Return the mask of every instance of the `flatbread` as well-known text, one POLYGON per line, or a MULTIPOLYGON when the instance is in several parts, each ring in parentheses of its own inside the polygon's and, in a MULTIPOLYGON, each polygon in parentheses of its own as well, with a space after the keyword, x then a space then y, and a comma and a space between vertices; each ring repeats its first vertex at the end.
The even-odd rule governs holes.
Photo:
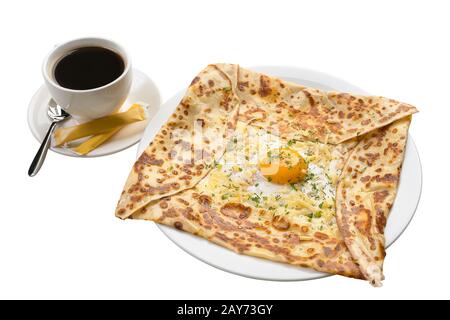
POLYGON ((339 228, 354 259, 359 264, 364 277, 374 285, 379 286, 384 278, 382 270, 385 256, 385 244, 384 231, 390 210, 394 202, 402 166, 410 121, 411 117, 405 117, 389 125, 371 132, 364 136, 350 154, 344 167, 342 175, 337 187, 336 204, 337 209, 336 214, 339 228))
POLYGON ((126 183, 116 209, 116 215, 124 220, 134 212, 153 200, 177 193, 192 187, 206 175, 212 164, 222 156, 229 137, 233 132, 236 124, 239 104, 233 88, 236 82, 238 68, 235 64, 222 66, 210 65, 195 77, 182 100, 169 120, 163 126, 150 144, 135 163, 126 183))
POLYGON ((317 89, 305 87, 255 72, 240 68, 237 94, 241 100, 239 119, 277 134, 287 139, 294 139, 316 141, 326 143, 337 144, 361 135, 418 111, 415 107, 395 100, 377 96, 364 96, 335 92, 325 92, 317 89))
POLYGON ((261 213, 248 206, 235 202, 221 203, 213 202, 210 194, 195 187, 186 191, 170 197, 164 198, 157 202, 153 202, 131 216, 132 219, 141 219, 148 220, 174 227, 201 237, 238 253, 268 259, 274 261, 287 263, 301 267, 312 268, 319 271, 361 279, 365 279, 358 266, 354 261, 343 240, 339 233, 331 235, 327 231, 311 233, 307 226, 298 226, 288 231, 284 230, 289 222, 282 219, 274 220, 273 224, 267 225, 261 224, 258 219, 261 213))
MULTIPOLYGON (((384 255, 384 226, 395 196, 407 133, 410 116, 418 110, 409 104, 381 97, 352 95, 347 93, 327 92, 305 87, 241 68, 237 65, 217 64, 209 66, 195 78, 175 113, 134 165, 124 189, 116 211, 117 217, 150 220, 189 232, 239 253, 310 268, 320 271, 368 280, 375 285, 379 285, 384 255), (323 216, 317 220, 326 224, 308 221, 300 210, 294 215, 282 216, 238 196, 243 193, 245 182, 235 188, 236 197, 232 199, 218 193, 211 181, 219 172, 218 162, 222 161, 235 149, 226 147, 236 141, 242 127, 256 128, 276 137, 285 145, 304 144, 315 145, 334 161, 332 172, 338 176, 329 180, 337 199, 329 204, 327 210, 334 213, 325 220, 323 216), (374 181, 370 185, 349 169, 360 165, 357 161, 366 162, 367 172, 374 181), (193 138, 192 143, 186 143, 187 137, 177 138, 173 128, 186 128, 193 138), (193 129, 200 119, 206 132, 206 136, 193 129), (182 116, 186 105, 195 112, 182 116), (365 209, 351 211, 353 203, 365 209), (368 228, 366 216, 375 221, 368 228), (179 165, 184 158, 188 158, 188 164, 179 165), (177 158, 184 151, 188 156, 177 158), (373 197, 373 202, 367 202, 367 197, 373 197), (175 156, 171 156, 172 149, 176 151, 175 156), (209 142, 205 146, 204 136, 209 142)), ((239 171, 245 171, 252 166, 245 162, 236 166, 239 171)), ((317 207, 318 205, 305 202, 305 206, 317 207)))

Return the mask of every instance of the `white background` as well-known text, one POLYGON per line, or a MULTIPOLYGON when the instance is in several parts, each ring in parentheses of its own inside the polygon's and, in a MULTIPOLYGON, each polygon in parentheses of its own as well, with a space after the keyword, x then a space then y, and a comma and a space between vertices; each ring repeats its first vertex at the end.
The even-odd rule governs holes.
POLYGON ((1 147, 0 186, 0 298, 270 298, 302 299, 335 298, 450 298, 449 255, 450 233, 448 132, 450 126, 449 79, 450 65, 450 9, 448 1, 231 1, 162 1, 152 4, 148 1, 10 1, 1 4, 0 15, 1 48, 0 53, 2 120, 0 126, 1 147), (417 214, 404 234, 389 250, 385 266, 386 281, 383 288, 375 289, 366 283, 337 276, 306 282, 271 282, 248 279, 220 271, 193 258, 173 244, 151 222, 118 220, 114 216, 115 205, 136 154, 136 146, 114 155, 91 159, 70 158, 50 152, 42 171, 34 178, 27 177, 27 169, 39 145, 29 131, 26 118, 28 102, 42 82, 40 71, 41 61, 53 45, 72 38, 91 35, 110 38, 123 44, 131 54, 135 66, 148 74, 159 85, 164 101, 189 83, 195 74, 210 62, 230 62, 244 65, 290 65, 314 69, 336 75, 374 94, 387 96, 416 105, 421 112, 415 116, 410 131, 419 149, 424 173, 424 187, 417 214))

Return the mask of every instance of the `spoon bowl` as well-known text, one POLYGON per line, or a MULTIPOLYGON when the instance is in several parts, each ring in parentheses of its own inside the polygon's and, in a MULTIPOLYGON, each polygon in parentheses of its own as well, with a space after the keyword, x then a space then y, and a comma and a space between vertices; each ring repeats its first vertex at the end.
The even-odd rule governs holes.
POLYGON ((52 99, 49 100, 47 114, 52 121, 52 122, 43 141, 30 166, 27 174, 31 177, 35 176, 39 171, 42 166, 51 143, 51 136, 56 127, 57 123, 61 122, 69 118, 70 114, 65 111, 52 99))

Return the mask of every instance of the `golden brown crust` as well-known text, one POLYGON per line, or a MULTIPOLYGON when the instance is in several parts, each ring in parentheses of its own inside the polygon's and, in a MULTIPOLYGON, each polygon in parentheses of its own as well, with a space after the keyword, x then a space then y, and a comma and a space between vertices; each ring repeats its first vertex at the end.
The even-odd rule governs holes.
POLYGON ((384 245, 384 230, 389 213, 395 199, 408 132, 410 117, 406 117, 380 129, 375 130, 365 135, 350 154, 343 171, 348 174, 342 176, 338 184, 336 198, 336 215, 338 224, 346 244, 355 260, 359 264, 364 277, 374 285, 379 286, 384 278, 382 271, 385 254, 384 245))
POLYGON ((127 181, 116 209, 116 215, 124 219, 151 201, 173 194, 194 186, 210 169, 212 164, 222 156, 229 138, 233 131, 236 124, 239 104, 233 88, 237 75, 237 65, 226 65, 222 67, 210 65, 199 74, 192 82, 184 97, 169 120, 159 131, 153 140, 135 163, 127 181))
POLYGON ((265 129, 288 139, 294 139, 314 141, 336 144, 364 134, 375 129, 386 125, 396 120, 417 112, 416 108, 410 105, 387 98, 375 96, 359 96, 346 93, 332 92, 328 93, 320 90, 301 86, 241 68, 239 68, 239 83, 237 93, 241 100, 239 119, 265 129))
POLYGON ((221 203, 214 202, 206 190, 202 189, 200 194, 198 188, 194 187, 176 195, 152 202, 131 216, 134 219, 150 220, 176 228, 196 235, 241 254, 259 257, 303 267, 311 268, 318 271, 336 274, 362 279, 363 277, 357 265, 353 260, 340 234, 336 236, 328 234, 326 230, 322 232, 312 232, 307 228, 299 226, 287 226, 286 222, 280 225, 281 218, 276 219, 274 227, 260 222, 257 217, 262 214, 245 205, 225 202, 221 203))

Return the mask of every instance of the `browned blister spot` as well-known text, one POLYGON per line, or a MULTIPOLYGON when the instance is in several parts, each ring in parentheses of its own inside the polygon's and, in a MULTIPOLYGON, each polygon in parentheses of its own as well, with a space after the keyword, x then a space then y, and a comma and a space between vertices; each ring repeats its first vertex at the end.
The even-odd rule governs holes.
POLYGON ((371 212, 370 210, 365 208, 363 205, 360 205, 357 207, 352 208, 352 214, 355 219, 355 220, 354 224, 361 234, 368 235, 370 234, 371 222, 371 212))
POLYGON ((269 96, 272 92, 272 90, 270 84, 270 78, 264 75, 261 75, 260 78, 260 87, 258 92, 261 97, 265 97, 269 96))
POLYGON ((181 222, 177 221, 174 223, 174 227, 179 230, 183 230, 183 224, 181 222))
POLYGON ((176 209, 174 208, 170 208, 168 209, 163 211, 162 213, 162 217, 163 219, 166 218, 174 218, 179 216, 176 209))
POLYGON ((376 208, 376 226, 378 230, 378 232, 383 233, 386 225, 387 220, 384 212, 380 207, 376 208))
POLYGON ((134 171, 139 172, 143 170, 145 166, 152 165, 161 167, 165 160, 159 159, 158 160, 154 154, 150 154, 150 155, 145 152, 139 157, 134 166, 134 171))
POLYGON ((377 191, 373 193, 373 198, 375 203, 382 203, 386 198, 389 194, 389 191, 387 190, 383 190, 381 191, 377 191))
POLYGON ((196 76, 198 77, 196 77, 192 80, 190 86, 191 84, 191 86, 195 84, 199 81, 200 81, 200 77, 196 76))
POLYGON ((272 226, 276 229, 280 231, 285 231, 289 230, 290 226, 290 224, 285 217, 278 215, 277 215, 272 218, 272 226))
POLYGON ((201 206, 210 207, 212 202, 212 200, 210 196, 206 195, 201 195, 198 197, 198 201, 201 206))
POLYGON ((240 91, 244 91, 246 87, 247 89, 249 86, 249 82, 247 81, 243 82, 238 82, 238 88, 240 91))
POLYGON ((312 108, 316 105, 316 103, 312 95, 309 91, 305 89, 306 90, 302 90, 303 93, 307 98, 311 108, 310 110, 310 114, 317 116, 318 114, 318 110, 316 108, 312 108), (312 111, 313 110, 315 111, 312 111))
POLYGON ((252 211, 252 209, 251 208, 239 203, 227 203, 221 207, 220 211, 223 215, 236 219, 245 219, 249 217, 252 211))
POLYGON ((315 232, 314 234, 314 238, 315 237, 321 240, 325 240, 329 239, 329 236, 327 234, 320 232, 315 232))
POLYGON ((295 233, 289 232, 290 233, 286 233, 282 236, 286 239, 287 243, 288 244, 292 247, 298 246, 301 242, 301 240, 299 236, 295 233))
POLYGON ((377 182, 390 183, 396 182, 398 180, 398 176, 390 173, 389 173, 382 176, 377 175, 373 177, 372 176, 372 180, 377 182))

